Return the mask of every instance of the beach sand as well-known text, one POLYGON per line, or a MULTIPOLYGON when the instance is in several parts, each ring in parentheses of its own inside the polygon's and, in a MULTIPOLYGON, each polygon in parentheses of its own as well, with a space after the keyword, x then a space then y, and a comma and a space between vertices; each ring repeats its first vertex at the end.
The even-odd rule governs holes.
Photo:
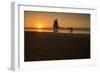
POLYGON ((24 31, 24 60, 25 62, 30 61, 37 61, 52 60, 62 60, 66 59, 64 60, 71 59, 85 59, 90 58, 90 34, 78 34, 66 33, 62 33, 46 32, 38 32, 28 31, 24 31))

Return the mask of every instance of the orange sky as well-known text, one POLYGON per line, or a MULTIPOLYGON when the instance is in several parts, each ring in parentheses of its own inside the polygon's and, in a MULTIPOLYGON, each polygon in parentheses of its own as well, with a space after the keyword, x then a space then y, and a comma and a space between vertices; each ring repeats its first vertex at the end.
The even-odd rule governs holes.
POLYGON ((29 11, 24 11, 24 26, 26 27, 41 28, 52 28, 53 26, 53 22, 56 18, 57 19, 60 27, 69 28, 67 27, 80 28, 90 28, 90 15, 88 14, 82 14, 68 13, 62 13, 48 12, 43 12, 29 11))

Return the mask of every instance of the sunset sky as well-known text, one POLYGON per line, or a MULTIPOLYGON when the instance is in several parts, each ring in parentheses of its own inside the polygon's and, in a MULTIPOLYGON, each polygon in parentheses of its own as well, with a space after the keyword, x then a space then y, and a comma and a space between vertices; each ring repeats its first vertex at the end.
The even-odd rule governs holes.
POLYGON ((60 13, 56 12, 58 13, 52 12, 43 12, 29 11, 24 11, 24 27, 40 28, 52 28, 53 27, 53 23, 56 18, 58 21, 59 26, 62 27, 66 28, 70 27, 75 28, 90 28, 90 14, 81 14, 77 13, 79 14, 71 13, 60 13))

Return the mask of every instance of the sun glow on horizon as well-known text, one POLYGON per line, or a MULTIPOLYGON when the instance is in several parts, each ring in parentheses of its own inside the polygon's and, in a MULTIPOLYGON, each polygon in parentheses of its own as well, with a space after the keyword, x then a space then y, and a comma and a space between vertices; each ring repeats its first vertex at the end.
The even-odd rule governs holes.
POLYGON ((41 24, 37 24, 37 28, 43 28, 43 25, 41 24))

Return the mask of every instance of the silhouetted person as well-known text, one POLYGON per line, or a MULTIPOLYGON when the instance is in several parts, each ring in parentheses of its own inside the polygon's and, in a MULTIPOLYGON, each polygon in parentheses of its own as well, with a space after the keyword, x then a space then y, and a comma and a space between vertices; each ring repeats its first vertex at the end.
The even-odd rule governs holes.
POLYGON ((58 28, 59 28, 57 19, 55 19, 54 22, 53 26, 53 30, 54 32, 58 32, 58 28))

